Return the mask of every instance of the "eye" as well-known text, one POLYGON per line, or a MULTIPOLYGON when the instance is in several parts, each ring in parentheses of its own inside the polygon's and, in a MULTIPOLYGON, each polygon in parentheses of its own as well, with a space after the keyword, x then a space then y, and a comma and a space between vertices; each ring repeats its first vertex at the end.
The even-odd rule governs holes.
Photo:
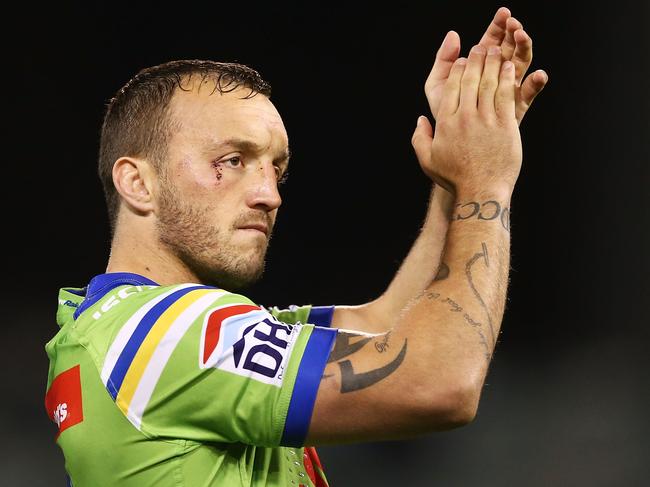
POLYGON ((241 157, 239 156, 234 156, 227 159, 221 161, 219 162, 229 167, 238 167, 242 164, 241 157))
POLYGON ((277 166, 274 166, 276 174, 277 186, 284 184, 287 181, 288 177, 288 171, 282 172, 281 168, 277 166))

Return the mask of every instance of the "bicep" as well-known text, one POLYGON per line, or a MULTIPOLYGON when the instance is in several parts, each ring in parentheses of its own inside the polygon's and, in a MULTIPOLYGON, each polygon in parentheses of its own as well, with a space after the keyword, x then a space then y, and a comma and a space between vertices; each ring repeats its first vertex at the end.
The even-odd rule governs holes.
MULTIPOLYGON (((306 444, 322 444, 397 438, 408 436, 418 430, 410 426, 406 411, 413 411, 410 406, 412 402, 400 392, 408 389, 407 376, 402 370, 409 355, 409 344, 407 339, 393 336, 393 331, 377 334, 367 334, 345 330, 339 330, 321 381, 316 400, 306 444)), ((419 424, 417 417, 412 416, 413 424, 419 424)))

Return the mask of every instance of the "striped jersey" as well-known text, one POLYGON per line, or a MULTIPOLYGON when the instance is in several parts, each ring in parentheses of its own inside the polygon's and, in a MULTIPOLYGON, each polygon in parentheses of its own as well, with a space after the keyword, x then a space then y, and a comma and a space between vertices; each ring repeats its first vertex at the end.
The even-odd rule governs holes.
POLYGON ((334 307, 293 306, 284 310, 260 306, 245 297, 218 288, 188 283, 162 287, 142 276, 129 273, 106 273, 95 277, 86 288, 61 288, 56 321, 61 329, 45 346, 50 361, 45 403, 48 416, 57 424, 56 441, 64 453, 68 482, 75 486, 176 486, 299 486, 322 487, 328 485, 315 449, 304 445, 321 377, 337 332, 329 327, 334 307))

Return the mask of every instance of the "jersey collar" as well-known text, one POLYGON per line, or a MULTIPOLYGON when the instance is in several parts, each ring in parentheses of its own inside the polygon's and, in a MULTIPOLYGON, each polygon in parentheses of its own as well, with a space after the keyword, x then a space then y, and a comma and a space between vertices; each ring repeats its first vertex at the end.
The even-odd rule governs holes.
POLYGON ((73 317, 76 320, 80 314, 98 301, 107 293, 114 288, 125 285, 141 285, 158 286, 159 284, 150 279, 135 273, 118 272, 106 273, 95 276, 90 282, 85 290, 85 299, 74 312, 73 317))

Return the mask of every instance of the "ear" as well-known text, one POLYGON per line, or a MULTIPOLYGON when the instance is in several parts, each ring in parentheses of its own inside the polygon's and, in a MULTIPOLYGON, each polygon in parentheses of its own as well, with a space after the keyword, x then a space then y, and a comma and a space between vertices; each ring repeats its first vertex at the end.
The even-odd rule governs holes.
POLYGON ((131 208, 136 213, 143 215, 154 210, 153 194, 152 190, 155 184, 156 174, 153 168, 148 162, 143 159, 128 157, 122 157, 116 161, 113 167, 112 174, 113 182, 117 191, 123 199, 125 204, 131 208))

